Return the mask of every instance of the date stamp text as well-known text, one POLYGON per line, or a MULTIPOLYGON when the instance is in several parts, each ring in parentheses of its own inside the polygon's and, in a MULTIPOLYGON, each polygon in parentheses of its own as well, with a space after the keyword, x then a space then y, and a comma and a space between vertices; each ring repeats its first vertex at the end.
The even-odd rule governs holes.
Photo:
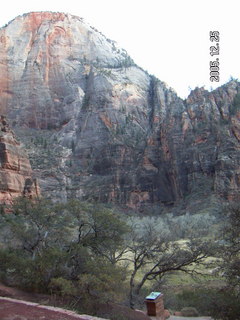
POLYGON ((210 31, 209 34, 211 43, 212 41, 214 45, 210 46, 210 53, 211 57, 215 57, 215 60, 211 61, 210 62, 210 81, 215 82, 213 81, 219 82, 220 78, 219 67, 220 61, 219 63, 219 58, 220 44, 219 46, 220 38, 220 33, 217 31, 210 31))

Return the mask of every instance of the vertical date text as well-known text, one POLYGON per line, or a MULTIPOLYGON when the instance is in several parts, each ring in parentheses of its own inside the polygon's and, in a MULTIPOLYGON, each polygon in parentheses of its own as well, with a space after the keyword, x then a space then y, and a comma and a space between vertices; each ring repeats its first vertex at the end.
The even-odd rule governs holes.
POLYGON ((219 63, 219 58, 220 44, 219 46, 220 38, 220 33, 217 31, 210 31, 209 35, 210 37, 210 41, 214 43, 212 44, 214 45, 210 46, 210 53, 211 57, 217 56, 215 60, 214 61, 210 61, 209 66, 210 64, 210 81, 215 82, 213 81, 219 82, 220 78, 219 70, 219 66, 220 62, 219 63))

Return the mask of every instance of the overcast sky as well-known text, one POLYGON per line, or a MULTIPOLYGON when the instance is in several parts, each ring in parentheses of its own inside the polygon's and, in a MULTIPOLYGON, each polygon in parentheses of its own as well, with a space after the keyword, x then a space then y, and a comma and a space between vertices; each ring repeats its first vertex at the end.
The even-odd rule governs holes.
POLYGON ((240 78, 240 48, 239 33, 240 29, 239 16, 240 5, 239 0, 218 1, 212 0, 205 1, 185 0, 121 0, 117 1, 111 0, 41 0, 37 1, 29 0, 22 0, 18 2, 12 0, 8 0, 1 6, 0 15, 0 27, 19 15, 33 11, 52 11, 68 13, 82 17, 86 22, 95 27, 109 38, 118 42, 119 45, 125 49, 138 65, 168 84, 184 99, 189 93, 189 88, 193 89, 197 86, 203 86, 207 89, 214 88, 228 81, 230 77, 240 78), (218 56, 210 57, 210 46, 214 45, 209 38, 209 31, 220 31, 219 45, 220 49, 218 56), (220 64, 220 82, 210 82, 209 62, 214 60, 218 57, 220 64))

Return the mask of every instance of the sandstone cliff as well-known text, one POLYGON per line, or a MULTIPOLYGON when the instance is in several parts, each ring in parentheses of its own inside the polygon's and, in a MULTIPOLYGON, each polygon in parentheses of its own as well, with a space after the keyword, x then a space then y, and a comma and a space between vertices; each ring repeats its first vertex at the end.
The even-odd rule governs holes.
POLYGON ((37 182, 32 177, 32 172, 31 168, 30 163, 24 151, 20 145, 20 143, 16 140, 15 135, 11 129, 10 129, 6 120, 3 116, 1 116, 0 123, 0 165, 1 163, 0 172, 0 204, 11 204, 13 200, 17 197, 21 196, 25 196, 31 198, 35 197, 39 195, 39 188, 37 182))
POLYGON ((239 169, 240 109, 239 97, 240 93, 240 84, 234 80, 211 92, 198 88, 193 91, 186 100, 180 99, 174 91, 136 65, 124 50, 120 49, 115 43, 77 17, 61 13, 38 12, 25 15, 17 18, 0 30, 0 111, 9 118, 17 133, 28 148, 33 167, 39 179, 43 193, 63 199, 74 196, 87 199, 124 204, 134 208, 139 208, 148 204, 171 205, 182 202, 190 206, 200 201, 219 197, 225 199, 238 198, 240 183, 239 169))

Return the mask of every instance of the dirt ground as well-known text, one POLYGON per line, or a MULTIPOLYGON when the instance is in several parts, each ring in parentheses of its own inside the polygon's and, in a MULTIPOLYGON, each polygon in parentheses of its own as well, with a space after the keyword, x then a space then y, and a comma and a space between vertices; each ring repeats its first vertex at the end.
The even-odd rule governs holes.
MULTIPOLYGON (((52 297, 47 295, 30 293, 26 292, 10 287, 5 286, 0 283, 0 320, 78 320, 97 320, 103 318, 94 317, 86 315, 79 315, 70 311, 62 309, 51 307, 51 305, 56 305, 62 307, 65 305, 61 299, 59 301, 55 300, 52 300, 52 297)), ((111 304, 112 305, 103 305, 101 309, 106 313, 106 311, 111 311, 112 314, 119 313, 124 316, 127 313, 128 319, 135 320, 151 320, 148 316, 141 312, 135 311, 123 306, 111 304)))
POLYGON ((94 317, 82 315, 79 315, 73 312, 66 310, 58 308, 47 306, 43 306, 36 303, 13 299, 12 298, 0 297, 0 320, 96 320, 101 318, 94 317))
POLYGON ((210 317, 182 317, 176 316, 172 316, 167 320, 214 320, 210 317))
POLYGON ((86 316, 77 314, 68 310, 61 309, 48 306, 46 304, 50 305, 54 303, 48 295, 29 293, 18 289, 6 286, 0 283, 0 320, 90 320, 96 320, 100 318, 86 316))
MULTIPOLYGON (((5 286, 0 283, 0 320, 100 320, 103 318, 99 318, 85 315, 79 315, 71 311, 66 310, 49 306, 45 304, 51 305, 51 300, 49 296, 45 295, 29 293, 13 288, 5 286)), ((121 311, 122 314, 126 313, 129 317, 130 310, 133 313, 131 319, 136 320, 147 320, 151 319, 156 320, 158 318, 145 316, 144 313, 131 310, 121 306, 114 306, 113 313, 121 311)), ((213 320, 209 317, 185 317, 171 316, 168 320, 213 320)))
POLYGON ((60 311, 55 311, 46 309, 41 306, 32 303, 19 301, 11 299, 4 298, 0 298, 0 319, 3 320, 78 320, 85 320, 77 315, 66 314, 60 311))

